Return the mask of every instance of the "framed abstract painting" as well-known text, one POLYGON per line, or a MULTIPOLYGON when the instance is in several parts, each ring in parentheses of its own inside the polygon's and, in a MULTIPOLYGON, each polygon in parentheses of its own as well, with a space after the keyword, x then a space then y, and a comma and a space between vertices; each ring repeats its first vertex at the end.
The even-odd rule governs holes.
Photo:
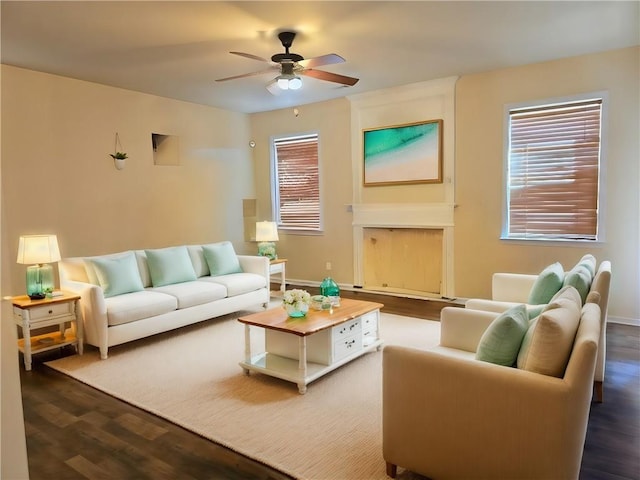
POLYGON ((401 125, 363 130, 363 143, 364 161, 363 180, 365 186, 382 185, 429 183, 442 183, 442 138, 443 120, 431 120, 401 125))

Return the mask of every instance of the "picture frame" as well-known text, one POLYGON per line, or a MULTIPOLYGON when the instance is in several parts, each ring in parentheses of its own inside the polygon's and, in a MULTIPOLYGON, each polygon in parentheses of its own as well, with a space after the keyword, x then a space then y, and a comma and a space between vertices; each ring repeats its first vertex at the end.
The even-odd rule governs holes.
POLYGON ((442 170, 442 152, 443 120, 438 119, 363 130, 363 185, 368 186, 429 183, 442 183, 443 179, 442 170))

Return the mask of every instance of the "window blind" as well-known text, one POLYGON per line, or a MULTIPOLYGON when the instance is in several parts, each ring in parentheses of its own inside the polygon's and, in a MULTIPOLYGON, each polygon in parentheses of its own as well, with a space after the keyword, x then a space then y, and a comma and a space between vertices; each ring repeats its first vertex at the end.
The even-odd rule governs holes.
POLYGON ((320 199, 318 153, 318 134, 311 135, 279 139, 274 141, 278 185, 277 192, 278 222, 280 227, 305 230, 320 230, 320 199))
POLYGON ((595 240, 597 236, 601 117, 602 99, 592 100, 510 111, 509 175, 508 196, 508 236, 520 238, 575 239, 595 240))

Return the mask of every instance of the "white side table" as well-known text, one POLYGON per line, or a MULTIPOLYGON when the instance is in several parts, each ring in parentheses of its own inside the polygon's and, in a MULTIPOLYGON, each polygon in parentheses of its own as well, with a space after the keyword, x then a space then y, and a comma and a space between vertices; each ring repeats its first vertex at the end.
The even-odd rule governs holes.
POLYGON ((287 259, 276 259, 270 261, 270 275, 275 275, 280 274, 280 290, 283 294, 286 290, 286 265, 287 259))
POLYGON ((24 356, 25 370, 30 371, 32 364, 32 354, 47 351, 69 345, 75 345, 78 353, 83 354, 83 332, 79 306, 80 296, 66 292, 60 296, 38 300, 31 300, 27 295, 12 297, 14 323, 22 329, 23 338, 18 340, 18 347, 24 356), (32 330, 38 329, 58 324, 59 331, 40 335, 32 336, 32 330), (71 324, 70 332, 66 330, 67 322, 71 324))

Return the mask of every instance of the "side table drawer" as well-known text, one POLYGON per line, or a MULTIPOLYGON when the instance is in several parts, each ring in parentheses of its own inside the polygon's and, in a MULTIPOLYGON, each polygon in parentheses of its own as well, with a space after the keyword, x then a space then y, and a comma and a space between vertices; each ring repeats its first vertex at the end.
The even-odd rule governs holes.
MULTIPOLYGON (((64 302, 66 303, 61 303, 36 307, 29 309, 29 313, 31 322, 37 322, 56 318, 61 316, 74 314, 74 306, 73 302, 64 302)), ((14 306, 14 314, 21 317, 22 317, 25 311, 14 306)))

